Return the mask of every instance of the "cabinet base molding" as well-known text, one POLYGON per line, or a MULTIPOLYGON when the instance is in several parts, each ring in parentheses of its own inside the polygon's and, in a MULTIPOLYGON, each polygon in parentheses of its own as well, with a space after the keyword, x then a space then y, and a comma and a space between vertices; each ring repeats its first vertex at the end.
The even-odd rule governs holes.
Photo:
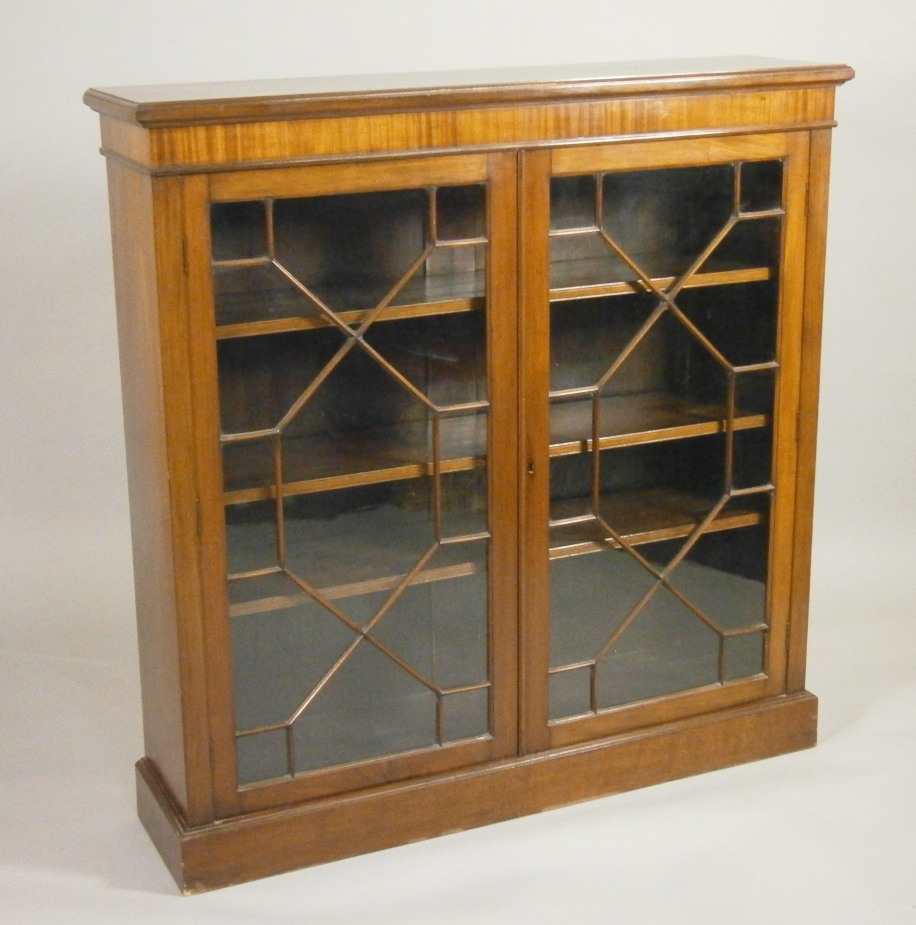
POLYGON ((138 809, 141 820, 182 891, 191 894, 505 820, 561 806, 812 747, 816 742, 817 699, 808 692, 769 699, 711 714, 588 743, 412 781, 403 782, 193 827, 186 824, 149 759, 137 762, 138 809))

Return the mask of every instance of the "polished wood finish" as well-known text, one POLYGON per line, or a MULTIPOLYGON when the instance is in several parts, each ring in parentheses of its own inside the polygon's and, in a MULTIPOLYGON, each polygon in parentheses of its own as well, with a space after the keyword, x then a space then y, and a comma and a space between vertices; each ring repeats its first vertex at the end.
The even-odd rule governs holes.
POLYGON ((112 160, 108 166, 117 303, 131 305, 131 311, 118 313, 119 350, 125 366, 122 378, 131 522, 134 539, 134 569, 140 649, 145 751, 156 760, 162 778, 184 806, 188 804, 179 652, 175 565, 172 549, 165 411, 163 405, 163 384, 154 230, 151 179, 112 160))
POLYGON ((644 96, 667 93, 835 85, 853 75, 848 67, 747 56, 732 57, 505 68, 447 72, 319 77, 279 80, 148 86, 87 91, 86 100, 99 111, 146 126, 219 121, 233 122, 363 113, 375 111, 427 111, 438 108, 465 108, 486 104, 552 102, 612 96, 644 96))
POLYGON ((309 802, 285 811, 257 813, 203 827, 189 828, 151 764, 146 759, 136 765, 139 815, 174 877, 185 893, 196 893, 252 879, 497 822, 598 797, 808 748, 814 746, 818 701, 808 693, 802 693, 772 701, 765 701, 671 725, 663 725, 585 745, 543 752, 509 762, 486 764, 456 773, 374 789, 356 798, 345 796, 309 802))
MULTIPOLYGON (((828 168, 835 87, 853 75, 847 67, 748 58, 88 91, 84 100, 99 113, 108 169, 134 547, 146 756, 138 765, 139 815, 183 891, 195 892, 814 745, 817 701, 803 689, 828 168), (303 771, 293 761, 292 720, 287 728, 287 774, 241 783, 237 742, 259 729, 236 728, 232 622, 321 602, 332 611, 355 599, 414 586, 443 588, 486 573, 488 734, 410 750, 303 771), (767 547, 766 620, 738 630, 761 639, 762 666, 724 679, 703 682, 557 719, 551 714, 551 567, 680 542, 685 552, 698 537, 739 537, 757 530, 767 547), (308 197, 342 197, 472 185, 486 189, 486 229, 459 245, 486 248, 486 264, 373 282, 400 297, 372 308, 348 302, 349 278, 330 279, 322 297, 342 310, 302 308, 304 293, 273 294, 268 313, 250 290, 218 294, 215 276, 272 262, 243 252, 215 257, 212 209, 308 197), (487 558, 437 562, 432 554, 384 574, 329 579, 318 587, 271 587, 250 599, 228 601, 227 511, 275 509, 280 548, 286 548, 283 506, 350 492, 402 491, 407 510, 411 483, 475 476, 486 471, 486 526, 487 558), (280 433, 324 380, 316 378, 294 402, 275 384, 247 386, 247 366, 226 364, 257 341, 279 378, 306 340, 342 333, 347 345, 397 325, 454 323, 485 331, 485 397, 435 415, 430 456, 393 420, 364 420, 350 434, 280 433), (779 204, 742 206, 737 178, 732 220, 778 225, 778 240, 747 257, 639 252, 639 274, 619 252, 551 258, 551 242, 589 229, 551 229, 551 183, 607 173, 694 169, 770 161, 783 165, 779 204), (678 316, 697 342, 718 358, 730 385, 717 399, 661 383, 651 353, 632 369, 631 388, 604 394, 594 386, 552 386, 552 322, 584 303, 625 311, 643 298, 735 293, 755 287, 775 294, 774 355, 733 365, 686 315, 678 316), (771 449, 770 481, 737 489, 714 507, 703 474, 661 487, 637 477, 603 495, 596 460, 602 453, 660 454, 721 440, 728 484, 738 435, 771 449), (592 466, 592 497, 551 497, 551 466, 592 466), (760 375, 778 382, 769 405, 736 394, 735 377, 760 375), (226 413, 244 421, 250 403, 270 409, 267 423, 221 435, 226 413), (230 468, 222 453, 228 439, 237 452, 230 468), (486 413, 485 438, 471 415, 486 413), (275 441, 264 456, 257 439, 275 441)), ((457 362, 449 383, 474 386, 480 373, 457 362)), ((283 569, 254 565, 248 576, 279 576, 283 569)), ((588 345, 588 329, 570 340, 572 353, 588 345)), ((399 387, 412 388, 409 374, 388 368, 399 387)))
POLYGON ((834 125, 831 92, 825 89, 797 89, 766 93, 738 93, 727 98, 706 94, 626 100, 614 99, 592 102, 434 111, 419 121, 413 113, 302 119, 274 122, 220 123, 147 129, 103 117, 103 153, 122 157, 161 174, 327 160, 352 156, 371 157, 432 151, 529 147, 579 142, 584 138, 663 136, 675 125, 679 134, 733 134, 736 126, 757 131, 825 127, 834 125))
POLYGON ((441 75, 410 75, 407 79, 371 78, 254 84, 89 90, 85 102, 102 114, 103 151, 160 171, 227 168, 234 165, 441 149, 548 144, 591 137, 634 137, 653 134, 729 134, 745 129, 829 126, 833 124, 832 86, 851 77, 851 69, 839 65, 817 66, 750 58, 689 62, 686 73, 676 62, 650 62, 621 68, 617 65, 441 75))

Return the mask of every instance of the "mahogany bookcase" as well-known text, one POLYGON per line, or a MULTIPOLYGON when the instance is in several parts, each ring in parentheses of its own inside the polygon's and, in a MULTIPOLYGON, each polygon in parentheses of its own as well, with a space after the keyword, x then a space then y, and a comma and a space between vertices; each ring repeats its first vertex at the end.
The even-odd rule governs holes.
POLYGON ((829 151, 835 87, 853 75, 848 67, 740 58, 437 74, 89 90, 84 100, 99 113, 109 181, 139 628, 146 756, 137 765, 140 816, 181 888, 191 893, 813 745, 817 700, 805 690, 804 671, 829 151))

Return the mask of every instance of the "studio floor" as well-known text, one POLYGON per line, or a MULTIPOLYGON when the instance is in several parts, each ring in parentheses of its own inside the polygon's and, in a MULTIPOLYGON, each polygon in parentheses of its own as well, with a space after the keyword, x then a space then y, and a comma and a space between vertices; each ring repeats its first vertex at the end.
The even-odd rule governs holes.
POLYGON ((93 622, 71 606, 81 589, 64 586, 35 596, 34 631, 24 630, 0 652, 0 825, 0 921, 25 925, 44 923, 288 923, 553 923, 562 921, 640 923, 876 923, 916 923, 916 673, 913 668, 914 632, 904 551, 870 555, 823 542, 816 552, 808 687, 820 697, 820 742, 816 749, 194 897, 181 898, 134 814, 132 762, 141 755, 138 688, 129 594, 112 601, 118 622, 107 638, 93 638, 93 622))

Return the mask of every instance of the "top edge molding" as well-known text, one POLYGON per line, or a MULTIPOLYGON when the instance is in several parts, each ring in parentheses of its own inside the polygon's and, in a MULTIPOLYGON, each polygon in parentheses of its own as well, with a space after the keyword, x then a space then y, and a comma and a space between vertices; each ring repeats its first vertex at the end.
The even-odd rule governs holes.
POLYGON ((425 73, 324 77, 89 89, 83 101, 98 113, 149 128, 294 119, 366 114, 379 111, 423 111, 488 106, 505 104, 558 102, 647 95, 839 85, 855 76, 847 65, 813 63, 752 56, 524 67, 425 73))

